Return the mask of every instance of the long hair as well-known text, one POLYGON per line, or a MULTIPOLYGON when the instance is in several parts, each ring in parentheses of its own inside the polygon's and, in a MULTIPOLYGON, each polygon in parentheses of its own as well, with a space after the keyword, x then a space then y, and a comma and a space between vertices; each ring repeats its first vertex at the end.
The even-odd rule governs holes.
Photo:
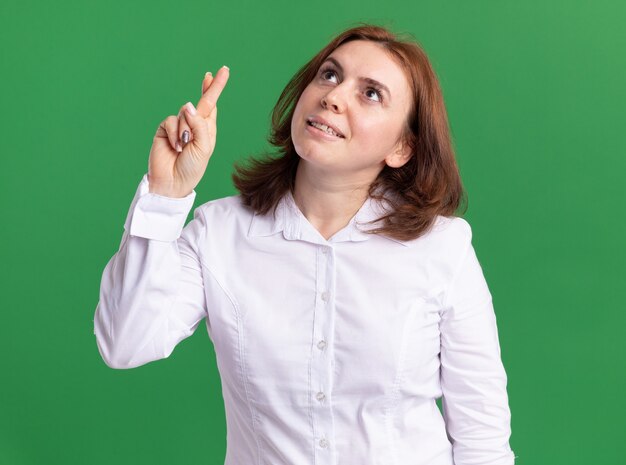
POLYGON ((236 163, 232 179, 241 196, 243 203, 259 214, 265 214, 276 207, 288 190, 294 191, 295 176, 300 158, 296 152, 291 137, 291 122, 296 104, 306 87, 314 78, 325 59, 340 45, 353 40, 368 40, 381 45, 401 65, 408 79, 413 98, 403 135, 404 142, 411 147, 411 157, 403 166, 396 168, 385 166, 369 187, 369 196, 386 201, 390 207, 385 215, 374 221, 383 223, 368 233, 385 235, 400 240, 415 239, 429 230, 438 215, 453 216, 462 204, 464 212, 467 208, 467 201, 452 145, 447 115, 439 82, 425 52, 413 38, 403 38, 380 26, 360 23, 360 25, 346 30, 333 39, 292 77, 281 94, 272 112, 271 129, 267 142, 278 148, 278 154, 266 154, 261 158, 249 158, 246 165, 236 163))

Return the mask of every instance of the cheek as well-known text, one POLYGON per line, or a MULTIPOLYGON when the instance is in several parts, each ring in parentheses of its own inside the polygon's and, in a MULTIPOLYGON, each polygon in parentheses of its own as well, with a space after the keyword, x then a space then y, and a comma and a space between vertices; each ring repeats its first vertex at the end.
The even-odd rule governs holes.
POLYGON ((292 133, 296 130, 297 126, 302 119, 303 107, 303 96, 301 96, 295 106, 291 122, 291 129, 292 133))
POLYGON ((311 104, 313 99, 315 98, 313 94, 311 86, 309 84, 304 90, 300 96, 297 103, 296 104, 296 108, 306 106, 311 104))
POLYGON ((359 145, 374 147, 378 147, 384 144, 388 138, 389 134, 389 127, 383 123, 378 123, 361 119, 357 119, 352 125, 353 136, 358 136, 355 138, 359 140, 359 145))
POLYGON ((298 121, 302 120, 307 104, 308 100, 307 89, 302 93, 295 106, 293 115, 292 120, 292 131, 294 127, 294 121, 298 121))
POLYGON ((353 139, 351 142, 351 147, 367 159, 378 159, 383 157, 393 149, 397 137, 398 129, 397 125, 389 121, 375 123, 371 121, 355 122, 351 126, 353 139))

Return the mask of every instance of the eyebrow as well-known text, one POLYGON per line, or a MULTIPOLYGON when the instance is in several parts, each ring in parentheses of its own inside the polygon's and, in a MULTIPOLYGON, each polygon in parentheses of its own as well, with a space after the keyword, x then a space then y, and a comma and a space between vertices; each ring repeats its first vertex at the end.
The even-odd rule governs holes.
MULTIPOLYGON (((358 79, 362 81, 379 87, 388 94, 389 99, 391 99, 391 93, 388 87, 382 83, 374 79, 366 77, 358 77, 358 79)), ((324 63, 327 61, 329 61, 333 63, 339 70, 342 74, 344 72, 343 68, 339 62, 333 57, 327 57, 324 63)))

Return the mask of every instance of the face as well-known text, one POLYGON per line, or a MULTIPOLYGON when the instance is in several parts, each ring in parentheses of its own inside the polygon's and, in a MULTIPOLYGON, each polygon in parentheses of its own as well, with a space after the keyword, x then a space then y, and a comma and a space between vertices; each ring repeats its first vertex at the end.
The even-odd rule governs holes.
POLYGON ((304 162, 326 171, 341 174, 357 174, 374 179, 386 164, 393 167, 402 166, 410 158, 410 152, 400 141, 408 117, 412 95, 407 78, 399 64, 379 45, 370 41, 357 40, 343 44, 332 52, 299 98, 296 106, 291 124, 291 135, 296 151, 304 162), (313 127, 309 122, 311 118, 315 121, 334 127, 340 136, 328 134, 326 130, 313 127))

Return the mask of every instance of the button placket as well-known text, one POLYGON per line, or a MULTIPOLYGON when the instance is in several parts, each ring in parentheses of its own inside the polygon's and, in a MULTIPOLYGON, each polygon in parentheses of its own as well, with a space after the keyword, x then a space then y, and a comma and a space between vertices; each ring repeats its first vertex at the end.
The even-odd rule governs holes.
POLYGON ((329 440, 334 434, 333 418, 331 402, 332 362, 331 339, 334 321, 334 301, 332 297, 335 269, 333 249, 327 246, 320 246, 316 255, 317 262, 316 289, 318 298, 315 299, 315 308, 313 321, 314 327, 312 333, 313 337, 311 365, 310 389, 313 405, 312 413, 313 419, 313 433, 317 443, 319 454, 316 463, 333 463, 334 455, 329 440))

